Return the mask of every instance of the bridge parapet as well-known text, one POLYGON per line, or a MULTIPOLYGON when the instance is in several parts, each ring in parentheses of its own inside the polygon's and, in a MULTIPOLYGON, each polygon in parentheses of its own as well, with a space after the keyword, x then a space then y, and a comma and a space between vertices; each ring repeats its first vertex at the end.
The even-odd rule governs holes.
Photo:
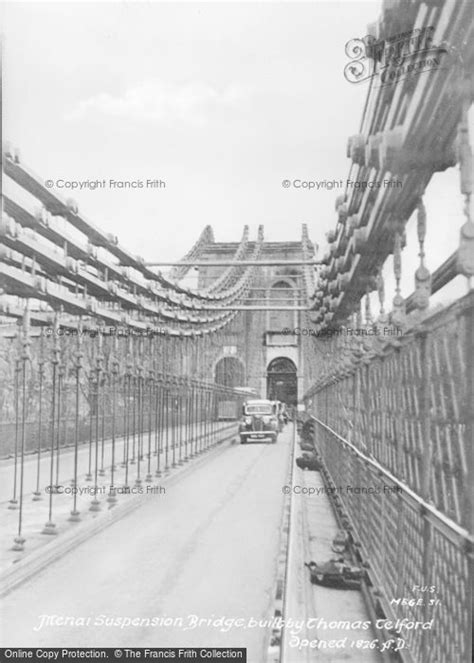
POLYGON ((474 292, 472 292, 450 306, 433 313, 402 334, 392 327, 342 328, 330 339, 316 339, 321 357, 319 377, 305 395, 308 408, 339 435, 353 444, 357 449, 375 459, 413 490, 432 503, 446 515, 460 525, 465 525, 468 509, 469 434, 472 429, 472 373, 474 292), (383 335, 384 328, 391 336, 383 335))
MULTIPOLYGON (((468 131, 468 112, 474 100, 468 72, 474 60, 470 4, 462 0, 457 4, 431 3, 429 13, 422 2, 414 2, 403 12, 392 10, 398 3, 386 4, 374 38, 366 42, 386 50, 397 44, 394 36, 434 30, 433 43, 442 50, 444 66, 428 74, 401 79, 392 85, 371 85, 359 135, 349 138, 348 153, 352 163, 345 193, 336 200, 337 223, 327 236, 328 248, 322 261, 302 342, 305 371, 305 408, 315 422, 314 441, 342 523, 349 533, 360 562, 367 568, 368 589, 377 611, 392 620, 433 621, 428 630, 394 631, 394 637, 404 637, 408 646, 399 652, 404 662, 439 661, 462 663, 469 658, 470 575, 473 547, 473 525, 471 488, 474 385, 474 293, 470 284, 474 271, 474 226, 472 218, 472 146, 468 131), (463 213, 457 249, 431 272, 427 265, 426 237, 434 230, 425 205, 430 193, 432 176, 459 163, 461 195, 452 204, 463 213), (413 271, 414 291, 404 296, 407 273, 413 271), (354 182, 380 181, 379 187, 356 186, 354 182), (418 255, 413 268, 413 242, 418 255)), ((372 48, 373 68, 381 65, 372 48)))
POLYGON ((435 660, 460 662, 468 659, 469 646, 465 639, 469 629, 469 572, 473 547, 471 487, 473 420, 474 293, 470 292, 452 305, 429 315, 397 337, 368 336, 356 341, 348 335, 314 341, 326 352, 325 370, 305 396, 306 410, 316 421, 315 444, 323 460, 329 484, 334 487, 338 508, 368 570, 374 602, 391 618, 428 621, 434 617, 436 622, 428 636, 418 631, 409 631, 407 661, 435 660), (412 588, 421 585, 431 588, 433 603, 424 600, 415 605, 394 603, 397 597, 420 597, 412 588))

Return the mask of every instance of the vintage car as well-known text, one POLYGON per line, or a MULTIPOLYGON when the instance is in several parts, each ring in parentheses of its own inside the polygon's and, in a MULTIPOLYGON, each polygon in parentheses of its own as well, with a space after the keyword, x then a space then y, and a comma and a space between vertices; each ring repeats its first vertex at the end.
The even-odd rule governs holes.
POLYGON ((286 404, 280 401, 272 401, 273 405, 274 404, 279 424, 279 432, 281 432, 286 424, 287 424, 289 420, 289 416, 286 408, 286 404))
POLYGON ((249 400, 244 403, 243 408, 242 417, 239 426, 239 430, 240 440, 242 444, 253 441, 264 441, 276 442, 279 428, 278 416, 274 404, 268 400, 249 400))
POLYGON ((362 569, 348 564, 343 557, 331 558, 328 562, 319 564, 313 561, 304 564, 308 567, 310 574, 310 579, 312 583, 331 587, 336 587, 348 589, 358 589, 363 575, 362 569))

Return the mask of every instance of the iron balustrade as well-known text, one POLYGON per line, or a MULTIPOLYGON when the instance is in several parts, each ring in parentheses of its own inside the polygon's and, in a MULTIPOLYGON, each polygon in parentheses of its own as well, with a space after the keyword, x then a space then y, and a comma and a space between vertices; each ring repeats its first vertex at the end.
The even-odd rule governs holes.
POLYGON ((373 352, 346 357, 341 367, 308 392, 306 399, 307 410, 316 420, 314 440, 322 459, 327 480, 334 490, 336 504, 368 570, 374 600, 390 618, 425 622, 434 619, 432 630, 406 630, 403 635, 409 648, 401 652, 405 661, 435 660, 463 663, 469 654, 470 568, 473 547, 472 524, 471 484, 473 415, 473 340, 474 295, 472 291, 452 305, 425 318, 400 338, 384 342, 374 342, 373 352), (431 607, 425 593, 423 605, 403 605, 392 602, 397 598, 413 598, 413 586, 434 586, 438 602, 431 607), (370 486, 372 491, 359 491, 370 486))
MULTIPOLYGON (((97 496, 106 475, 110 484, 106 501, 110 506, 117 502, 116 477, 119 471, 122 488, 151 483, 170 469, 183 464, 236 432, 236 421, 218 422, 219 402, 234 401, 236 413, 245 396, 233 389, 181 373, 182 339, 168 339, 165 354, 162 339, 121 338, 104 336, 86 337, 78 334, 73 341, 55 334, 29 337, 27 319, 15 338, 2 338, 2 351, 11 361, 11 388, 4 391, 2 406, 2 438, 12 458, 12 493, 7 507, 18 512, 18 526, 13 549, 24 550, 23 514, 25 499, 49 504, 43 534, 56 534, 55 503, 58 486, 67 478, 73 488, 85 481, 92 489, 91 512, 104 509, 104 504, 97 496), (29 481, 24 480, 27 462, 29 481), (32 461, 36 470, 31 473, 32 461)), ((70 521, 80 521, 76 490, 71 492, 70 521)), ((204 373, 204 367, 200 366, 198 353, 195 377, 204 373)))

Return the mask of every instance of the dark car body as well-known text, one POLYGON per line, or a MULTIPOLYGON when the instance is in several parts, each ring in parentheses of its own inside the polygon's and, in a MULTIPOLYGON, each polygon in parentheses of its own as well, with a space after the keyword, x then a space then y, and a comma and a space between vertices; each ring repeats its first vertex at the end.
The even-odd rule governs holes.
POLYGON ((363 572, 359 567, 351 566, 342 558, 333 558, 327 562, 320 564, 313 561, 304 564, 309 568, 311 583, 332 587, 336 587, 348 589, 359 589, 363 572))
POLYGON ((242 417, 239 426, 239 433, 241 443, 256 441, 265 441, 276 442, 279 428, 278 416, 275 410, 274 404, 268 400, 247 400, 243 406, 242 417))

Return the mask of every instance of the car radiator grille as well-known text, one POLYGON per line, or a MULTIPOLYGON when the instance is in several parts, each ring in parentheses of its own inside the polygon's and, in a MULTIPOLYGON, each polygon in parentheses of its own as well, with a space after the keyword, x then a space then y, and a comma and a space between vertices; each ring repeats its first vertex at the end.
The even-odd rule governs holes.
POLYGON ((261 418, 255 417, 253 423, 253 430, 258 431, 262 431, 264 427, 263 422, 263 421, 261 418))

